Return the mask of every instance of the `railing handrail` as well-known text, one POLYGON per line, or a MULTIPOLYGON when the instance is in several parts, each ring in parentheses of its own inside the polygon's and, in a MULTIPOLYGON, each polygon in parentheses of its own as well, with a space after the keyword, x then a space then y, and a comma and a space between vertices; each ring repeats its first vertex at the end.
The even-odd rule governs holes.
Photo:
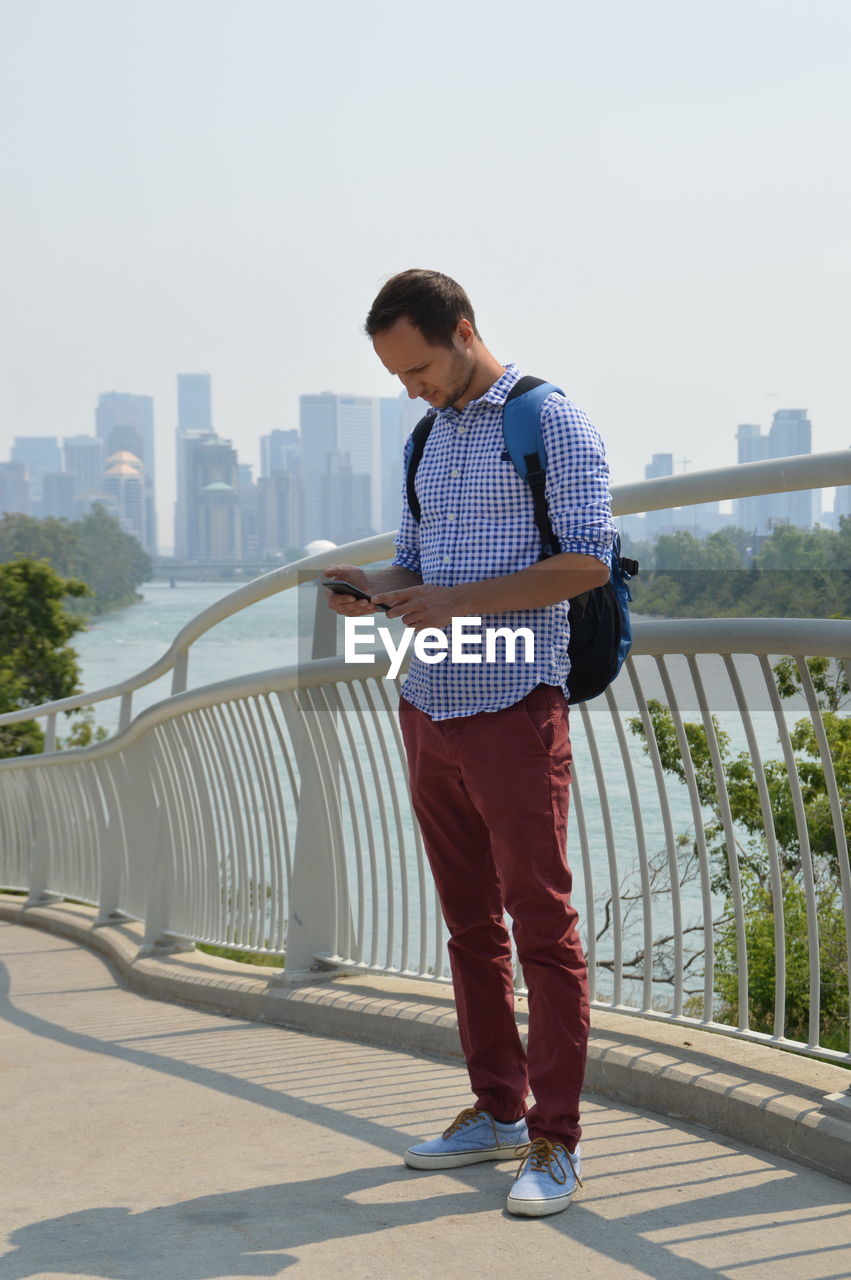
MULTIPOLYGON (((294 586, 314 572, 318 574, 325 566, 339 561, 360 565, 388 558, 394 553, 394 530, 314 554, 275 569, 239 587, 205 609, 183 627, 161 658, 138 674, 104 688, 0 715, 0 726, 49 716, 130 694, 173 670, 194 642, 214 626, 246 608, 294 586)), ((801 455, 643 481, 612 487, 612 509, 615 516, 740 497, 851 483, 851 449, 811 455, 801 455)))
MULTIPOLYGON (((647 620, 634 622, 631 658, 704 654, 769 656, 786 653, 800 653, 810 657, 827 656, 851 662, 851 620, 765 618, 761 619, 647 620)), ((0 770, 60 764, 69 760, 96 760, 124 750, 157 725, 185 713, 224 702, 281 691, 381 678, 389 671, 390 659, 376 653, 375 661, 366 671, 362 665, 349 663, 341 656, 312 659, 308 664, 293 664, 223 680, 167 697, 142 711, 124 730, 109 739, 84 747, 0 760, 0 770)), ((407 671, 410 656, 408 652, 400 667, 402 675, 407 671)))

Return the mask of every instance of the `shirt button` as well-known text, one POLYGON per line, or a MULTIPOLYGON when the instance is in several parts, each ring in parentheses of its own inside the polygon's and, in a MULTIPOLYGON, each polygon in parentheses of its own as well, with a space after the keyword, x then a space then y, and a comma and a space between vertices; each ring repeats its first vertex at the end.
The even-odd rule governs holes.
POLYGON ((458 430, 458 434, 464 434, 466 429, 463 425, 459 425, 458 430))
POLYGON ((447 520, 451 522, 455 520, 455 513, 448 513, 447 516, 447 520))
POLYGON ((443 561, 445 564, 449 564, 451 560, 451 558, 448 554, 443 557, 443 561))
POLYGON ((453 468, 450 475, 454 478, 458 478, 460 474, 459 468, 453 468))

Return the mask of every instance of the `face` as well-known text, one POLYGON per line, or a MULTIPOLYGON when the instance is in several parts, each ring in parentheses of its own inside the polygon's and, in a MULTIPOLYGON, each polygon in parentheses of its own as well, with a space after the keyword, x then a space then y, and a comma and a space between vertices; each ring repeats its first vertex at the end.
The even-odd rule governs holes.
POLYGON ((473 330, 468 320, 459 320, 451 347, 429 344, 416 326, 403 316, 388 329, 376 335, 373 340, 374 349, 387 370, 399 378, 411 399, 420 397, 436 408, 443 409, 462 401, 475 373, 475 358, 473 350, 473 330))

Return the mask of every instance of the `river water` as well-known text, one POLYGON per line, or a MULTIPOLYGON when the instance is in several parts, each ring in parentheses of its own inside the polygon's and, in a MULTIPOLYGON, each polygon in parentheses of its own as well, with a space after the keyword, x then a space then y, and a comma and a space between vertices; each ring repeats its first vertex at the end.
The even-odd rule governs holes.
MULTIPOLYGON (((87 693, 114 684, 145 669, 163 655, 183 625, 236 588, 233 583, 178 583, 174 588, 160 581, 144 585, 141 602, 99 618, 74 639, 87 693)), ((308 586, 286 592, 245 610, 213 628, 190 650, 189 688, 295 663, 298 659, 298 636, 309 624, 316 588, 308 586)), ((605 775, 605 786, 616 829, 616 870, 607 853, 604 821, 580 714, 572 715, 575 763, 582 794, 591 855, 592 897, 600 899, 625 875, 634 875, 637 844, 627 776, 621 764, 616 731, 602 698, 590 705, 605 775)), ((637 741, 627 734, 641 802, 641 816, 648 854, 654 855, 665 847, 664 823, 652 770, 637 741)), ((745 747, 740 717, 729 709, 729 685, 721 670, 708 672, 707 685, 710 703, 730 736, 734 751, 745 747)), ((693 832, 694 818, 686 788, 670 778, 666 782, 675 833, 693 832)), ((133 715, 170 695, 170 673, 134 694, 133 715)), ((756 709, 754 718, 766 756, 779 757, 779 746, 770 711, 756 709)), ((689 924, 702 916, 698 884, 685 885, 683 907, 689 924)), ((113 700, 97 706, 96 721, 112 732, 118 726, 118 700, 113 700)), ((570 843, 575 870, 582 882, 575 817, 572 812, 570 843)), ((628 681, 618 681, 618 700, 630 714, 628 681)), ((661 903, 653 912, 664 921, 669 910, 661 903)))

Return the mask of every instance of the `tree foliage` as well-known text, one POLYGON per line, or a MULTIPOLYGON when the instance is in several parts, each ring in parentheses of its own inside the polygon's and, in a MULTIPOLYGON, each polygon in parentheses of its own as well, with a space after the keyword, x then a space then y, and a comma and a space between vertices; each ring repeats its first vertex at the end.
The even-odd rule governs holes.
POLYGON ((96 613, 134 601, 137 587, 151 576, 151 561, 136 539, 124 531, 117 520, 98 504, 81 520, 38 519, 18 514, 7 514, 0 518, 0 563, 12 562, 20 558, 47 561, 57 574, 65 578, 82 580, 91 590, 83 597, 75 597, 80 603, 76 611, 96 613))
POLYGON ((809 531, 782 525, 761 542, 741 529, 722 530, 701 541, 685 531, 660 536, 654 543, 628 549, 641 561, 641 572, 632 585, 636 612, 654 616, 676 617, 779 616, 814 617, 851 616, 851 519, 842 517, 839 532, 819 528, 809 531))
MULTIPOLYGON (((71 615, 63 603, 69 597, 79 599, 87 596, 91 590, 79 579, 63 578, 43 561, 19 559, 0 565, 0 714, 68 697, 79 691, 79 670, 75 652, 67 642, 85 625, 81 619, 71 615)), ((19 756, 42 751, 44 743, 44 732, 34 720, 0 726, 0 757, 19 756)), ((96 734, 90 720, 78 718, 69 740, 72 745, 84 745, 96 734)))
MULTIPOLYGON (((806 815, 807 854, 796 819, 793 787, 784 761, 764 761, 762 773, 775 835, 783 902, 774 902, 772 867, 757 776, 752 758, 745 751, 732 755, 728 737, 713 717, 723 787, 727 795, 735 833, 735 848, 730 849, 722 820, 721 791, 712 758, 709 735, 702 723, 684 725, 700 801, 708 815, 704 827, 713 875, 713 891, 723 894, 725 903, 718 933, 715 979, 721 1021, 738 1021, 738 957, 729 859, 735 858, 740 869, 746 924, 750 1025, 757 1030, 774 1032, 774 912, 783 911, 786 949, 786 1036, 806 1041, 811 994, 809 984, 809 936, 804 881, 805 864, 812 867, 821 969, 821 1042, 829 1047, 848 1047, 848 959, 840 895, 841 871, 833 810, 815 730, 809 718, 798 721, 790 733, 797 781, 806 815)), ((843 714, 851 692, 844 670, 834 660, 818 658, 807 661, 833 768, 846 841, 851 845, 851 716, 843 714)), ((671 713, 661 702, 649 702, 651 724, 664 771, 685 783, 686 773, 671 713)), ((785 699, 802 691, 803 679, 794 660, 782 659, 775 668, 778 690, 785 699)), ((642 720, 630 720, 631 732, 646 737, 642 720)))

